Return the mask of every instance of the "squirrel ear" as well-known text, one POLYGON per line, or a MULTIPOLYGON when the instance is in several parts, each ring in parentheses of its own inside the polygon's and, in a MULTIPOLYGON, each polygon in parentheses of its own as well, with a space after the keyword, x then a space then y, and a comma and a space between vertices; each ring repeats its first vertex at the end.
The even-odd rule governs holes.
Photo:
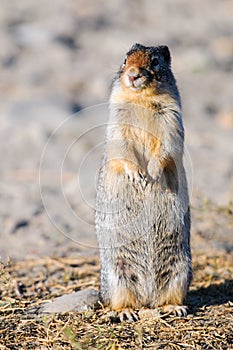
POLYGON ((171 62, 171 57, 170 52, 168 46, 164 45, 162 46, 160 46, 161 53, 163 54, 164 59, 167 64, 170 64, 171 62))
POLYGON ((134 43, 130 49, 130 51, 133 51, 139 49, 143 47, 142 45, 138 43, 134 43))

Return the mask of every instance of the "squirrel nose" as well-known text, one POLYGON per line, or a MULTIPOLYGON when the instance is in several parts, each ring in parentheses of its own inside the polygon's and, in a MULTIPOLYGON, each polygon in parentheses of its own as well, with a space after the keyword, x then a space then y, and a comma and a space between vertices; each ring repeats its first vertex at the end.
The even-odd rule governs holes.
POLYGON ((132 83, 137 79, 141 76, 140 75, 139 73, 136 69, 132 69, 127 72, 127 73, 129 81, 132 83))

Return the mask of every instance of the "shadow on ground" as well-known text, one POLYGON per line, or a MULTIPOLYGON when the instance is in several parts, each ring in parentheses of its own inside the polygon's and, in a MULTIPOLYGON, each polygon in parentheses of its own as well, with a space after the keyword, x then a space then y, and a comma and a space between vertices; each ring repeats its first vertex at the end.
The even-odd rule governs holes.
POLYGON ((200 309, 204 307, 212 306, 216 306, 230 302, 233 303, 233 279, 228 279, 224 282, 219 284, 215 283, 212 284, 207 287, 202 287, 195 290, 189 292, 189 296, 188 297, 191 310, 195 313, 200 309))

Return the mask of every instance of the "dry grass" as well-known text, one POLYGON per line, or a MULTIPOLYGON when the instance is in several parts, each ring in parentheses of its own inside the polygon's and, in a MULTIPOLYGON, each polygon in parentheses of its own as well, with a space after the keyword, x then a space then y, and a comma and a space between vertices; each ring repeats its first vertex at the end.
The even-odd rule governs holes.
POLYGON ((214 258, 208 258, 204 256, 194 256, 194 269, 195 277, 189 295, 190 313, 187 318, 161 316, 153 319, 141 320, 132 324, 128 323, 121 324, 111 323, 104 309, 92 310, 82 314, 74 313, 47 315, 40 315, 36 313, 37 308, 42 302, 72 291, 92 287, 98 288, 99 264, 97 257, 85 259, 70 259, 66 258, 54 259, 49 258, 18 262, 10 262, 1 266, 0 285, 1 298, 0 303, 0 349, 103 349, 210 349, 233 349, 233 255, 223 256, 219 255, 214 258))

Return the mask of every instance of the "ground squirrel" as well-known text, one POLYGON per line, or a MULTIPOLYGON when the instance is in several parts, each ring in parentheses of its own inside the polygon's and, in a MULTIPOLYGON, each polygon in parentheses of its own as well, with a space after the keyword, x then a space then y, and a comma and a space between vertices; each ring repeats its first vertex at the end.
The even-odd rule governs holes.
POLYGON ((115 78, 110 99, 110 119, 108 125, 103 165, 100 171, 97 191, 96 212, 96 229, 100 252, 101 269, 100 292, 101 301, 117 312, 121 320, 137 320, 136 310, 142 308, 154 309, 160 307, 167 312, 174 312, 179 315, 186 315, 185 301, 192 276, 190 245, 190 224, 189 201, 185 171, 183 165, 184 131, 182 121, 181 103, 175 79, 171 70, 171 58, 168 46, 147 47, 135 43, 127 54, 125 60, 115 78))

